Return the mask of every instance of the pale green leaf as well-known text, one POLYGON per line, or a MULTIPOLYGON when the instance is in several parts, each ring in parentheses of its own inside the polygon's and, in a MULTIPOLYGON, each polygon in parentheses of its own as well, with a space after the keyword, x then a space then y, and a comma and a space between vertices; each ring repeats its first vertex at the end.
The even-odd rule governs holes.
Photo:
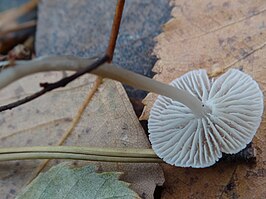
POLYGON ((121 174, 117 172, 113 172, 95 173, 95 165, 89 165, 85 167, 79 168, 68 167, 65 163, 63 163, 53 167, 46 173, 41 173, 36 179, 32 181, 16 199, 121 199, 134 199, 139 197, 135 192, 128 188, 129 184, 119 180, 118 179, 121 174))

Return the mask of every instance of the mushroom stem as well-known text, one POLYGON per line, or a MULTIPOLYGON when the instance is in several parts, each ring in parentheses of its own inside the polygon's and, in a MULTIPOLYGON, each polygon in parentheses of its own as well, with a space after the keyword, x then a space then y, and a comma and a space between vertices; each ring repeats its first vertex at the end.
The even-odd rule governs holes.
MULTIPOLYGON (((200 117, 209 111, 207 107, 203 105, 201 101, 188 92, 160 82, 135 73, 118 67, 112 64, 106 64, 108 63, 102 65, 96 69, 92 71, 92 73, 103 77, 108 78, 119 81, 135 88, 159 94, 170 98, 183 104, 192 110, 194 114, 200 117)), ((73 56, 48 56, 42 57, 29 61, 16 61, 15 65, 7 68, 3 70, 0 74, 0 89, 3 88, 14 81, 25 76, 35 73, 49 71, 63 71, 67 70, 76 71, 88 66, 91 63, 95 61, 95 59, 86 59, 73 56)))
POLYGON ((194 114, 200 117, 204 115, 207 112, 209 112, 208 108, 198 99, 188 92, 160 82, 146 77, 130 71, 118 67, 112 64, 105 64, 92 71, 92 73, 106 78, 113 79, 138 89, 155 93, 168 97, 183 104, 192 110, 194 114))

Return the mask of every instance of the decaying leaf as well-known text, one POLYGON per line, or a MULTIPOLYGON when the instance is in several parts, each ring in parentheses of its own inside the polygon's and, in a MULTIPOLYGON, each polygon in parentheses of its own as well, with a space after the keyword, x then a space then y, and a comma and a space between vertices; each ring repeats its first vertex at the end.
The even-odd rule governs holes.
MULTIPOLYGON (((1 131, 0 142, 1 147, 21 146, 54 145, 60 144, 69 145, 107 147, 122 147, 149 148, 150 144, 134 112, 126 94, 121 84, 110 80, 99 81, 95 82, 96 77, 92 75, 86 75, 64 88, 53 91, 38 99, 10 111, 2 112, 0 116, 1 131), (97 91, 92 93, 92 88, 97 91)), ((66 2, 49 0, 51 1, 41 1, 39 8, 38 27, 36 39, 36 53, 40 56, 48 54, 71 54, 79 56, 93 56, 104 49, 107 44, 109 33, 112 23, 112 12, 106 12, 106 9, 110 10, 106 3, 100 3, 98 7, 85 9, 89 2, 96 3, 91 1, 70 1, 66 2), (98 22, 101 28, 97 33, 87 14, 94 14, 100 11, 98 22), (110 24, 105 21, 110 18, 110 24)), ((162 185, 164 179, 162 170, 158 164, 137 164, 115 163, 96 163, 100 171, 112 171, 123 172, 122 180, 130 183, 132 189, 144 198, 152 198, 156 185, 162 185)), ((14 198, 16 194, 39 173, 60 161, 50 161, 46 167, 41 160, 35 161, 16 161, 0 163, 0 195, 4 198, 14 198)), ((21 79, 0 92, 0 103, 5 104, 32 93, 40 89, 38 82, 52 82, 62 78, 64 74, 60 73, 44 73, 21 79)), ((86 162, 75 162, 75 164, 86 164, 86 162)), ((115 7, 115 0, 109 4, 115 7)))
MULTIPOLYGON (((266 41, 266 28, 265 23, 266 11, 266 2, 262 0, 257 1, 205 0, 202 1, 172 0, 173 9, 172 12, 173 18, 164 25, 164 32, 157 37, 157 45, 154 51, 156 55, 159 59, 154 68, 155 75, 153 79, 168 83, 174 79, 191 70, 201 68, 205 68, 212 75, 217 75, 229 68, 237 68, 252 76, 259 84, 261 89, 265 92, 266 86, 265 81, 266 71, 265 67, 266 41)), ((165 188, 162 198, 266 198, 265 186, 266 182, 265 168, 266 150, 266 141, 264 133, 266 126, 264 118, 253 142, 257 152, 257 162, 255 166, 223 163, 219 163, 213 167, 206 169, 191 169, 177 168, 169 166, 164 166, 164 170, 166 179, 165 188)), ((150 94, 143 102, 147 105, 140 119, 148 119, 150 109, 154 102, 156 95, 150 94)))
POLYGON ((68 167, 64 162, 60 164, 55 166, 45 173, 42 173, 37 177, 18 195, 17 199, 47 199, 58 198, 71 199, 100 198, 135 199, 140 198, 135 192, 128 188, 129 184, 118 180, 121 173, 114 172, 96 173, 94 165, 89 165, 82 168, 72 168, 68 167))

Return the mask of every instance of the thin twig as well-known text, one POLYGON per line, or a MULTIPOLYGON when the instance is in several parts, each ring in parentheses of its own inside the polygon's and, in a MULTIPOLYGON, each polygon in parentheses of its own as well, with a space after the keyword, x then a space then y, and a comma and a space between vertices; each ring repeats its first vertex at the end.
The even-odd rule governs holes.
POLYGON ((124 6, 125 0, 118 0, 117 2, 115 14, 114 18, 111 32, 110 36, 109 43, 108 47, 106 51, 106 54, 109 58, 108 62, 111 62, 113 57, 114 51, 116 45, 116 41, 118 36, 121 20, 124 6))
POLYGON ((54 83, 43 83, 39 84, 44 88, 42 90, 15 102, 11 103, 6 105, 0 106, 0 112, 11 109, 26 103, 31 101, 35 99, 52 90, 57 89, 57 88, 66 86, 67 84, 81 76, 95 69, 106 62, 108 59, 107 55, 97 60, 85 68, 80 70, 74 74, 60 80, 54 83))

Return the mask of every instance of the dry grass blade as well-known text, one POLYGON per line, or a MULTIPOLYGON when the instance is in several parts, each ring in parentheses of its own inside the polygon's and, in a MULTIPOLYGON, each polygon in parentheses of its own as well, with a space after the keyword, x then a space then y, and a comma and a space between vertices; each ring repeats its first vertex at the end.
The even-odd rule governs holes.
POLYGON ((7 148, 0 148, 0 161, 22 160, 35 159, 63 159, 86 160, 94 161, 113 162, 128 162, 141 163, 145 162, 154 163, 162 162, 162 160, 157 157, 154 153, 152 149, 132 149, 128 148, 124 149, 102 148, 88 147, 82 147, 60 146, 49 146, 47 147, 29 147, 7 148))

